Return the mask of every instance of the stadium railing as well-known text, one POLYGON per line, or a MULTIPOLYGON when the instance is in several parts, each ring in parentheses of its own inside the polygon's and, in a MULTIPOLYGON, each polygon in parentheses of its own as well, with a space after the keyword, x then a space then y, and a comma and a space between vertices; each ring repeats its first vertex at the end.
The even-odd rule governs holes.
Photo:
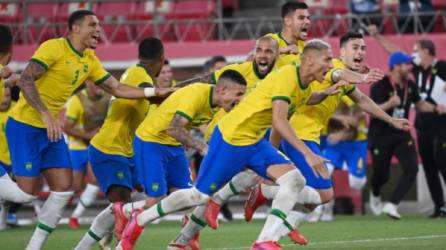
MULTIPOLYGON (((192 0, 180 1, 120 1, 116 0, 102 1, 54 1, 49 0, 41 1, 17 1, 12 0, 0 2, 0 22, 8 24, 12 28, 16 44, 39 44, 49 38, 63 36, 68 32, 66 23, 69 13, 77 9, 90 9, 94 11, 102 22, 103 30, 102 39, 105 44, 116 43, 136 43, 145 37, 150 36, 160 37, 164 41, 186 42, 193 41, 227 40, 244 39, 254 39, 268 32, 277 32, 281 26, 281 18, 277 16, 254 16, 230 18, 222 18, 220 9, 221 1, 192 0)), ((417 34, 446 32, 446 11, 440 10, 433 12, 420 12, 404 13, 385 12, 377 14, 357 15, 350 13, 327 11, 320 12, 314 11, 310 33, 312 37, 323 37, 338 36, 350 29, 365 29, 366 25, 372 23, 376 23, 384 34, 399 34, 410 33, 417 34)))

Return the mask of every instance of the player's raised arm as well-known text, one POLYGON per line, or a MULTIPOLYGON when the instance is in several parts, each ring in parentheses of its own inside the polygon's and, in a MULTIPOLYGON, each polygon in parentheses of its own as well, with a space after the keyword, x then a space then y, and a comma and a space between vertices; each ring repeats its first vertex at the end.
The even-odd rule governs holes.
POLYGON ((348 69, 340 69, 333 72, 332 77, 333 82, 345 81, 352 84, 368 83, 372 83, 381 80, 384 76, 384 75, 383 71, 377 68, 372 68, 368 73, 364 74, 358 73, 348 69))
POLYGON ((117 79, 111 76, 101 84, 99 86, 107 92, 118 98, 137 99, 146 97, 165 96, 175 91, 177 88, 172 87, 166 88, 158 88, 148 87, 142 88, 134 87, 124 84, 120 83, 117 79))
POLYGON ((191 147, 197 150, 203 155, 207 153, 207 149, 208 147, 206 143, 191 136, 191 135, 186 128, 186 127, 189 122, 189 120, 178 114, 175 114, 175 115, 170 124, 167 130, 167 134, 168 134, 183 144, 183 145, 191 147))
POLYGON ((394 127, 403 130, 407 131, 411 128, 411 123, 406 119, 402 119, 394 118, 390 116, 383 110, 369 97, 363 94, 360 90, 356 88, 349 96, 352 100, 358 104, 361 109, 374 116, 388 123, 394 127))
POLYGON ((378 43, 385 51, 389 54, 393 53, 397 51, 403 51, 399 47, 391 42, 385 38, 380 34, 376 25, 369 25, 368 28, 368 32, 378 43))

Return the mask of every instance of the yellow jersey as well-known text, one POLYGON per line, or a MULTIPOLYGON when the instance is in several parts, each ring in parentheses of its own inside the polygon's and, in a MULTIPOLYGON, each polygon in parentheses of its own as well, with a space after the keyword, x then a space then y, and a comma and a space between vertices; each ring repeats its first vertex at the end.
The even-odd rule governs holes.
MULTIPOLYGON (((73 93, 86 79, 90 79, 97 84, 101 84, 111 76, 102 66, 99 60, 92 49, 87 49, 82 53, 75 50, 68 38, 57 38, 48 40, 39 46, 30 60, 36 62, 46 69, 46 72, 38 79, 35 82, 36 87, 42 101, 47 107, 53 117, 58 117, 59 113, 73 93)), ((40 113, 27 103, 22 92, 18 102, 13 108, 10 113, 11 117, 18 121, 36 127, 45 128, 40 113)))
MULTIPOLYGON (((216 71, 211 74, 211 84, 216 84, 221 74, 226 70, 232 69, 240 73, 245 79, 247 83, 247 87, 246 89, 245 96, 251 92, 256 86, 258 82, 266 77, 261 75, 257 70, 253 61, 249 61, 242 63, 230 64, 216 71)), ((227 113, 221 108, 214 116, 212 120, 208 125, 205 132, 204 137, 207 142, 209 140, 215 127, 218 123, 223 117, 227 113)))
MULTIPOLYGON (((320 103, 316 105, 305 105, 298 109, 295 112, 290 119, 290 123, 299 137, 300 139, 320 143, 320 138, 322 131, 328 122, 328 121, 337 108, 341 100, 341 97, 352 92, 356 87, 353 85, 348 85, 343 87, 341 93, 327 97, 320 103)), ((310 84, 314 91, 321 91, 333 85, 332 75, 335 70, 344 69, 345 67, 341 60, 334 58, 332 62, 334 67, 325 75, 325 78, 322 82, 314 81, 310 84)))
MULTIPOLYGON (((73 95, 70 99, 67 104, 67 110, 66 108, 65 118, 69 120, 74 123, 75 128, 80 130, 84 130, 83 122, 84 112, 84 108, 81 102, 81 101, 77 95, 73 95)), ((82 139, 71 136, 68 136, 68 145, 70 150, 85 150, 88 148, 88 144, 82 139)))
POLYGON ((267 129, 271 127, 272 123, 272 107, 273 101, 278 99, 287 101, 291 105, 295 104, 297 108, 306 103, 311 95, 311 85, 306 87, 302 86, 299 74, 299 67, 294 65, 286 65, 277 70, 272 72, 263 80, 258 83, 256 88, 248 95, 230 112, 219 122, 218 126, 226 142, 233 145, 240 146, 251 145, 259 141, 264 135, 267 129))
MULTIPOLYGON (((285 65, 292 64, 296 65, 300 65, 300 56, 303 51, 305 45, 305 41, 301 40, 298 40, 295 45, 296 45, 298 49, 298 53, 296 54, 280 54, 277 60, 276 59, 275 68, 279 68, 285 65)), ((290 45, 282 36, 280 32, 276 33, 269 33, 266 35, 277 41, 280 49, 281 48, 286 47, 290 45)))
POLYGON ((11 161, 9 151, 8 145, 5 132, 6 123, 8 118, 8 112, 15 104, 16 103, 12 101, 9 108, 8 109, 4 111, 0 111, 0 162, 2 162, 2 163, 10 166, 11 165, 11 161))
POLYGON ((137 129, 136 134, 141 140, 159 143, 165 145, 177 146, 182 144, 176 140, 176 139, 167 134, 167 129, 176 113, 189 121, 186 129, 192 129, 208 123, 219 108, 212 106, 213 85, 202 83, 195 83, 182 88, 176 91, 172 94, 159 105, 150 116, 147 116, 137 129))
MULTIPOLYGON (((94 136, 89 143, 102 152, 109 154, 120 155, 127 157, 132 157, 134 153, 133 148, 133 142, 134 134, 139 125, 144 119, 149 109, 149 101, 145 99, 113 99, 110 104, 107 116, 99 132, 94 136)), ((153 86, 153 79, 152 79, 143 65, 138 64, 138 65, 128 68, 121 77, 120 82, 134 87, 143 86, 153 86)))

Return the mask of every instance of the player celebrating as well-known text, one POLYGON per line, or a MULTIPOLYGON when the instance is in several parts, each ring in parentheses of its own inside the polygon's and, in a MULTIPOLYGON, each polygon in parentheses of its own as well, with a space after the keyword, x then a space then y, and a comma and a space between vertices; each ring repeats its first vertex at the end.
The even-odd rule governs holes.
POLYGON ((300 58, 300 54, 302 53, 308 34, 308 30, 311 23, 307 4, 303 2, 287 2, 281 7, 282 29, 280 33, 271 33, 267 34, 278 42, 280 54, 275 67, 280 67, 292 63, 299 64, 300 58))
MULTIPOLYGON (((130 195, 133 187, 137 184, 135 173, 134 151, 132 146, 135 131, 139 125, 144 119, 149 109, 150 102, 145 99, 132 100, 120 99, 114 99, 112 101, 105 121, 99 132, 92 138, 89 148, 91 165, 100 186, 110 202, 126 202, 130 201, 130 195)), ((139 63, 127 69, 121 77, 121 82, 130 86, 138 87, 142 88, 152 86, 153 80, 159 73, 164 63, 164 50, 162 42, 156 38, 146 38, 140 42, 138 51, 139 63)), ((103 238, 113 230, 114 223, 114 219, 110 205, 97 215, 92 224, 89 230, 78 244, 75 249, 80 250, 91 249, 95 243, 103 238)))
POLYGON ((54 229, 62 215, 65 206, 73 193, 71 189, 72 181, 72 171, 67 146, 62 137, 62 129, 56 117, 74 91, 88 78, 112 95, 123 98, 142 98, 159 94, 164 94, 165 90, 150 88, 143 89, 121 84, 104 69, 92 50, 98 45, 100 34, 100 25, 98 19, 93 12, 86 10, 80 10, 72 13, 68 21, 69 35, 65 38, 51 39, 45 42, 39 47, 22 73, 18 85, 22 89, 21 97, 16 105, 10 112, 6 127, 6 133, 10 149, 13 171, 19 186, 25 193, 16 195, 26 195, 26 199, 30 201, 36 198, 40 173, 44 176, 51 190, 50 194, 39 215, 39 222, 26 249, 41 249, 46 239, 54 229))
MULTIPOLYGON (((188 207, 204 204, 214 192, 220 188, 247 165, 262 176, 273 180, 280 185, 280 189, 273 203, 273 208, 257 241, 252 248, 271 247, 270 249, 282 249, 276 242, 278 238, 277 230, 296 201, 296 195, 305 184, 305 180, 298 170, 281 154, 268 143, 263 137, 267 129, 272 125, 288 140, 292 142, 294 146, 303 152, 313 168, 321 174, 328 176, 323 165, 324 160, 310 151, 295 135, 287 120, 289 102, 300 106, 310 98, 311 92, 309 85, 313 80, 321 81, 331 66, 331 50, 328 44, 319 40, 315 40, 307 44, 302 55, 303 59, 300 67, 288 65, 270 74, 231 112, 222 119, 213 134, 209 143, 209 150, 202 163, 195 187, 174 192, 155 206, 143 212, 135 211, 123 233, 121 244, 124 249, 132 249, 145 226, 150 222, 166 214, 188 207)), ((315 97, 315 102, 321 100, 322 95, 315 97)))

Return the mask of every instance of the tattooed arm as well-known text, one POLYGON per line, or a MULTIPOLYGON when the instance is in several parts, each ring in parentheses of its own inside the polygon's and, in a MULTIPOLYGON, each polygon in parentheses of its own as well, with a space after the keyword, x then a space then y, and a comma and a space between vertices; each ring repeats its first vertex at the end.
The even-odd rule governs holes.
POLYGON ((37 63, 32 61, 30 61, 24 71, 23 71, 17 84, 20 88, 27 102, 36 110, 42 115, 42 119, 44 123, 47 130, 47 134, 50 141, 56 141, 62 138, 62 129, 61 125, 56 118, 53 117, 46 106, 42 101, 39 93, 37 89, 35 84, 35 80, 39 79, 46 71, 44 67, 37 63))
POLYGON ((206 154, 208 149, 208 145, 204 142, 200 140, 193 138, 185 128, 189 121, 185 118, 184 117, 177 114, 176 113, 170 124, 167 130, 167 133, 174 138, 186 146, 191 147, 199 151, 202 156, 206 154))

